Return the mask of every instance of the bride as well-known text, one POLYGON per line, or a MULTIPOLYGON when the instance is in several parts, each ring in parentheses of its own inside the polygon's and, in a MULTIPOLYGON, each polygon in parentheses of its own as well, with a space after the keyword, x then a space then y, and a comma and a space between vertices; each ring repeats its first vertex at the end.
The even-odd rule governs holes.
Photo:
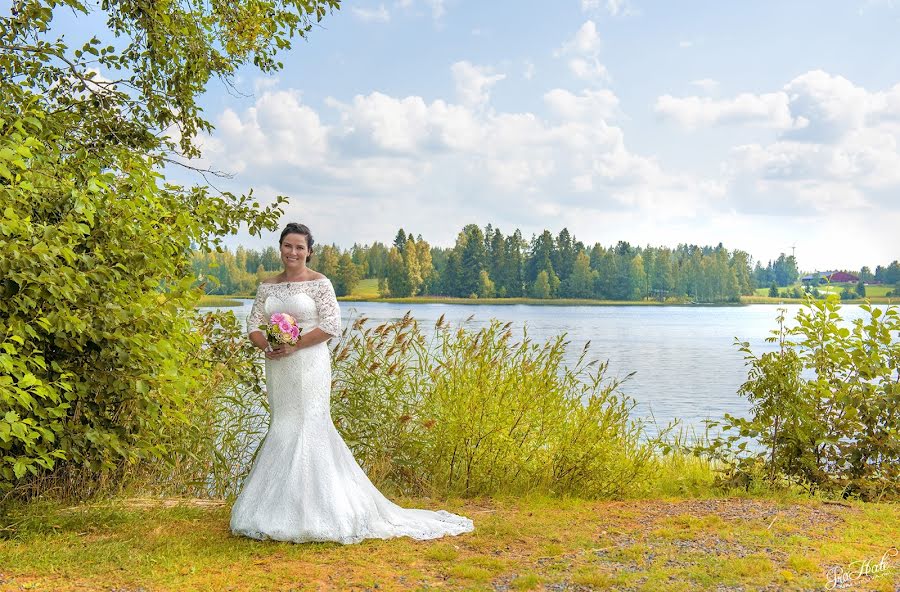
POLYGON ((260 284, 247 321, 248 336, 255 346, 265 351, 265 376, 271 415, 269 428, 231 512, 230 529, 235 534, 262 540, 296 541, 333 541, 350 545, 364 539, 406 536, 416 539, 430 539, 472 531, 474 527, 472 520, 443 510, 405 509, 383 496, 368 478, 335 427, 330 412, 331 368, 330 350, 325 342, 341 333, 340 311, 330 279, 306 267, 312 253, 313 237, 305 224, 289 223, 279 239, 283 273, 260 284), (297 346, 281 345, 270 347, 263 332, 257 327, 278 311, 293 315, 303 331, 297 346))

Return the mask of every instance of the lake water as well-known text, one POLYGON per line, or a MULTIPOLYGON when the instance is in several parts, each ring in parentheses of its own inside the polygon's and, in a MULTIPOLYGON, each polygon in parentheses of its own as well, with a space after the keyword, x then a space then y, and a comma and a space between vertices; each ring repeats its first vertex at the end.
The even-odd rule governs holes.
MULTIPOLYGON (((743 355, 734 344, 734 338, 749 342, 756 355, 777 347, 764 341, 776 327, 777 306, 761 305, 714 307, 630 306, 481 305, 449 304, 402 304, 340 301, 343 322, 364 315, 376 323, 402 318, 407 311, 418 320, 423 331, 428 330, 441 315, 456 327, 474 314, 468 326, 477 327, 489 324, 491 318, 512 322, 514 339, 522 337, 521 328, 527 324, 529 338, 540 343, 565 331, 570 342, 567 351, 568 362, 573 365, 586 341, 591 341, 588 359, 609 360, 609 375, 623 377, 634 370, 635 375, 621 385, 621 391, 638 402, 631 415, 650 421, 652 417, 660 428, 678 417, 685 426, 702 434, 704 418, 721 419, 724 413, 749 417, 749 404, 737 391, 748 375, 743 355)), ((846 323, 868 315, 857 305, 844 305, 840 312, 846 323)), ((243 324, 250 310, 252 300, 244 300, 241 307, 230 307, 243 324)), ((786 304, 787 318, 792 321, 801 305, 786 304)))

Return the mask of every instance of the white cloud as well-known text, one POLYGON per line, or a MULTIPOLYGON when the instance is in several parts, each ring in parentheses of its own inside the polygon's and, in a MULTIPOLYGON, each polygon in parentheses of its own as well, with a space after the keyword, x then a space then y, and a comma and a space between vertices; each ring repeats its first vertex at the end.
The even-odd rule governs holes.
POLYGON ((790 107, 792 114, 804 123, 789 135, 794 138, 815 141, 832 141, 849 131, 861 127, 870 109, 874 96, 840 76, 833 76, 821 70, 814 70, 797 77, 783 87, 790 98, 790 107))
POLYGON ((459 103, 436 100, 429 102, 418 96, 396 97, 376 92, 346 100, 328 99, 321 114, 302 102, 299 92, 269 89, 242 113, 226 109, 218 119, 215 136, 205 138, 205 158, 218 166, 240 174, 244 183, 264 183, 284 193, 318 199, 390 199, 403 204, 426 192, 447 207, 455 203, 461 211, 476 207, 534 221, 541 211, 562 211, 571 206, 598 212, 638 208, 696 216, 702 199, 719 198, 716 185, 689 176, 668 174, 654 159, 635 154, 626 147, 623 130, 607 122, 618 112, 618 99, 610 90, 585 90, 577 94, 563 89, 551 89, 543 97, 554 118, 549 120, 529 112, 498 112, 490 106, 489 88, 503 76, 465 62, 458 62, 450 69, 458 85, 459 103))
POLYGON ((380 4, 377 8, 371 8, 351 7, 352 14, 359 19, 368 22, 374 22, 385 23, 390 21, 390 15, 384 4, 380 4))
POLYGON ((607 69, 600 61, 599 56, 601 43, 595 22, 589 19, 579 29, 572 38, 567 41, 553 53, 557 57, 567 57, 570 71, 579 79, 592 82, 601 82, 610 80, 607 69))
POLYGON ((658 98, 654 109, 659 115, 691 130, 723 125, 750 126, 771 130, 773 140, 735 145, 722 166, 723 181, 728 185, 730 207, 739 211, 799 216, 820 216, 837 211, 899 210, 900 202, 894 198, 900 187, 900 84, 886 91, 871 92, 843 77, 814 69, 796 77, 775 92, 758 94, 743 93, 731 98, 717 100, 698 96, 677 98, 666 94, 658 98))
POLYGON ((563 89, 553 89, 544 95, 544 101, 552 111, 563 119, 583 121, 613 118, 618 110, 619 100, 613 92, 605 89, 596 91, 585 90, 579 96, 563 89))
POLYGON ((596 24, 591 20, 589 20, 584 23, 570 40, 566 41, 558 51, 558 55, 578 54, 579 55, 594 55, 599 53, 600 45, 600 38, 596 28, 596 24))
POLYGON ((257 100, 255 104, 241 115, 230 109, 223 111, 216 123, 216 133, 212 138, 204 140, 204 158, 212 167, 240 173, 254 167, 262 171, 284 166, 315 167, 323 164, 329 149, 327 126, 323 125, 316 112, 302 103, 298 92, 290 90, 269 91, 264 92, 257 100))
POLYGON ((670 119, 689 129, 693 129, 715 125, 734 124, 752 124, 781 129, 789 129, 794 125, 789 106, 789 97, 784 91, 759 95, 743 93, 731 99, 718 100, 707 97, 694 96, 681 98, 665 95, 658 97, 654 111, 666 119, 670 119))
POLYGON ((505 78, 505 74, 493 74, 492 69, 488 67, 476 66, 466 61, 461 61, 453 64, 451 68, 456 85, 457 96, 463 104, 472 107, 478 107, 487 103, 490 96, 490 88, 497 82, 505 78))
MULTIPOLYGON (((602 240, 590 226, 600 220, 607 226, 626 230, 615 237, 639 236, 656 244, 707 241, 766 255, 758 246, 793 232, 801 233, 810 252, 823 244, 819 229, 836 216, 853 222, 858 237, 867 211, 888 234, 900 215, 895 196, 900 187, 900 86, 873 93, 837 77, 815 72, 799 76, 774 93, 746 94, 720 100, 698 97, 658 102, 660 114, 692 128, 730 123, 754 126, 752 141, 741 141, 722 158, 721 170, 705 177, 668 169, 655 158, 629 149, 623 129, 614 123, 621 116, 619 98, 609 89, 548 89, 543 96, 547 117, 531 112, 498 111, 491 103, 490 90, 503 76, 485 67, 458 61, 448 72, 457 84, 458 100, 426 100, 419 96, 397 96, 376 92, 345 99, 328 99, 320 110, 304 103, 300 93, 266 84, 252 106, 242 111, 224 110, 217 119, 215 135, 201 137, 205 158, 212 167, 238 173, 238 183, 266 187, 266 193, 301 196, 288 212, 303 219, 322 219, 321 232, 361 240, 384 240, 382 228, 416 226, 437 243, 443 239, 433 220, 455 232, 473 216, 527 229, 568 226, 571 231, 602 240), (824 128, 841 132, 800 138, 793 135, 824 128), (795 106, 803 111, 807 127, 800 128, 795 106), (352 216, 337 216, 334 211, 353 212, 352 216), (759 141, 768 133, 772 141, 759 141)), ((888 253, 892 247, 882 243, 867 253, 888 253)))

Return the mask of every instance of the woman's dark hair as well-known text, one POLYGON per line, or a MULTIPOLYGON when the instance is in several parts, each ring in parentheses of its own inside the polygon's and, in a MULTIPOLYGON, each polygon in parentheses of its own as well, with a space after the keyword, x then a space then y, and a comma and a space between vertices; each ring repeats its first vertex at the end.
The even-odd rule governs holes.
MULTIPOLYGON (((295 234, 300 234, 305 236, 307 240, 307 248, 309 253, 311 253, 314 242, 310 229, 306 225, 298 223, 292 222, 287 224, 281 234, 279 241, 279 246, 281 246, 286 235, 294 233, 295 234)), ((311 255, 307 254, 306 260, 307 264, 310 261, 311 255)))

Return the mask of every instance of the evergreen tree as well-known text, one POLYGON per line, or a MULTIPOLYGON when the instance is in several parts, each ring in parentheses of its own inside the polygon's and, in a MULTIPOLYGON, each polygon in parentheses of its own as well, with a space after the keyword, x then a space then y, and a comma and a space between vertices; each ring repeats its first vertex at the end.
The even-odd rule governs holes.
POLYGON ((553 269, 558 273, 560 280, 565 280, 571 274, 575 264, 576 252, 574 246, 574 241, 567 228, 563 228, 560 232, 555 242, 555 249, 551 250, 553 269))
POLYGON ((605 299, 616 299, 618 293, 617 286, 619 275, 618 257, 613 249, 604 252, 601 258, 599 265, 597 279, 595 283, 596 287, 596 292, 599 297, 605 299))
POLYGON ((456 250, 451 250, 448 254, 447 259, 447 263, 442 276, 441 286, 442 284, 441 293, 446 295, 460 297, 462 296, 462 291, 459 280, 460 274, 460 267, 459 256, 456 250))
POLYGON ((605 252, 605 249, 599 243, 595 243, 590 251, 590 263, 591 269, 595 270, 599 270, 600 266, 600 262, 605 252))
POLYGON ((539 235, 532 238, 530 253, 526 265, 526 281, 532 283, 536 280, 538 273, 543 270, 547 270, 549 279, 549 271, 553 269, 553 261, 554 241, 550 232, 546 230, 539 235))
POLYGON ((525 252, 526 244, 523 239, 520 230, 516 229, 512 235, 506 238, 504 246, 504 258, 499 289, 503 292, 506 297, 522 297, 525 293, 525 252))
POLYGON ((395 237, 394 241, 393 246, 397 248, 401 255, 402 255, 407 243, 407 236, 404 230, 400 228, 395 237))
POLYGON ((504 284, 503 279, 507 263, 507 251, 506 247, 507 243, 501 231, 497 227, 490 236, 490 247, 488 253, 488 267, 490 276, 495 283, 498 284, 498 288, 502 288, 504 284))
POLYGON ((474 224, 465 225, 462 234, 463 239, 460 250, 460 265, 458 282, 461 293, 467 297, 473 293, 477 294, 480 280, 481 271, 485 269, 485 246, 484 236, 480 227, 474 224))
POLYGON ((787 256, 782 252, 779 257, 775 262, 772 269, 774 279, 779 286, 788 286, 797 281, 799 274, 797 267, 795 256, 787 256))
POLYGON ((360 278, 375 277, 369 275, 369 253, 370 249, 356 243, 355 242, 350 252, 352 262, 358 267, 358 273, 360 278))

